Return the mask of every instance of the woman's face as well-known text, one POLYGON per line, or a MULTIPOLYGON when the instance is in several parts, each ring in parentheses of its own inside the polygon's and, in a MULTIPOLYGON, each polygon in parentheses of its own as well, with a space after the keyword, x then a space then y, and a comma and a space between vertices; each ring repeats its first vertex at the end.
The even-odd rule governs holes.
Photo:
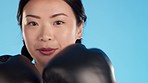
POLYGON ((83 24, 81 26, 77 26, 75 16, 71 8, 67 3, 62 0, 30 0, 25 6, 23 12, 22 23, 22 27, 23 37, 28 50, 33 58, 35 59, 36 63, 40 64, 41 65, 46 65, 47 62, 51 59, 60 51, 67 46, 71 44, 74 44, 77 39, 81 39, 82 34, 82 30, 83 24))

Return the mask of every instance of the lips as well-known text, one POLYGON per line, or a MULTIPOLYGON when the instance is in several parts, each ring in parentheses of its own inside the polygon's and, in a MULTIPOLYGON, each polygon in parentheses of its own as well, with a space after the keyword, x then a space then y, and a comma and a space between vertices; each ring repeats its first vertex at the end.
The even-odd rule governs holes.
POLYGON ((42 48, 37 50, 43 55, 47 55, 45 56, 53 54, 57 49, 55 48, 42 48))

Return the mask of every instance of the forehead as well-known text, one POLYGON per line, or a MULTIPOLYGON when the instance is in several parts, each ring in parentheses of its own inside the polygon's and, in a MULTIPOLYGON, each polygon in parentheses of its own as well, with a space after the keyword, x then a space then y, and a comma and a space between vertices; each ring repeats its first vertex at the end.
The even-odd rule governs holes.
POLYGON ((24 13, 38 14, 48 14, 46 13, 50 14, 57 13, 61 13, 74 14, 70 6, 69 7, 69 3, 68 5, 64 0, 30 0, 25 6, 23 10, 24 11, 26 12, 24 13))

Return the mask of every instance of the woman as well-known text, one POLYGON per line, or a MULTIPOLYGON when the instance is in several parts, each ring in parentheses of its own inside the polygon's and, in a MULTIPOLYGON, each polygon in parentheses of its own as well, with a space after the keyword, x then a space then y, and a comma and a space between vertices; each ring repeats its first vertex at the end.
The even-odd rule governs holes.
POLYGON ((79 42, 80 44, 82 36, 83 26, 86 20, 86 17, 83 6, 81 2, 81 0, 20 0, 20 1, 17 18, 22 31, 24 43, 24 48, 23 46, 22 54, 28 57, 32 56, 31 57, 35 60, 35 66, 42 75, 42 73, 44 68, 48 61, 52 59, 56 54, 66 47, 70 45, 79 42))
POLYGON ((1 78, 0 82, 5 83, 20 83, 24 82, 35 83, 115 83, 114 73, 113 72, 111 63, 105 53, 100 50, 95 48, 91 49, 87 49, 84 45, 80 44, 74 44, 77 43, 81 43, 82 33, 84 24, 86 20, 86 16, 84 10, 81 0, 20 0, 20 4, 19 6, 17 18, 22 31, 24 45, 22 49, 22 55, 18 55, 13 57, 9 55, 5 55, 0 57, 0 68, 1 66, 0 74, 0 78, 1 78), (34 59, 35 63, 34 65, 29 61, 34 59), (29 60, 24 56, 26 56, 31 60, 29 60), (38 74, 38 70, 39 72, 41 74, 38 74))

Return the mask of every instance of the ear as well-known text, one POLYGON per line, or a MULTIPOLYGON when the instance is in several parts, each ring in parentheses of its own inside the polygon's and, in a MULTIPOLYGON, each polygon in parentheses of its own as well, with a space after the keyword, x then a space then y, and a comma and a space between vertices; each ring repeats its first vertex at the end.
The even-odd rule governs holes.
POLYGON ((84 21, 80 26, 77 27, 76 39, 82 39, 82 34, 84 25, 84 21))

